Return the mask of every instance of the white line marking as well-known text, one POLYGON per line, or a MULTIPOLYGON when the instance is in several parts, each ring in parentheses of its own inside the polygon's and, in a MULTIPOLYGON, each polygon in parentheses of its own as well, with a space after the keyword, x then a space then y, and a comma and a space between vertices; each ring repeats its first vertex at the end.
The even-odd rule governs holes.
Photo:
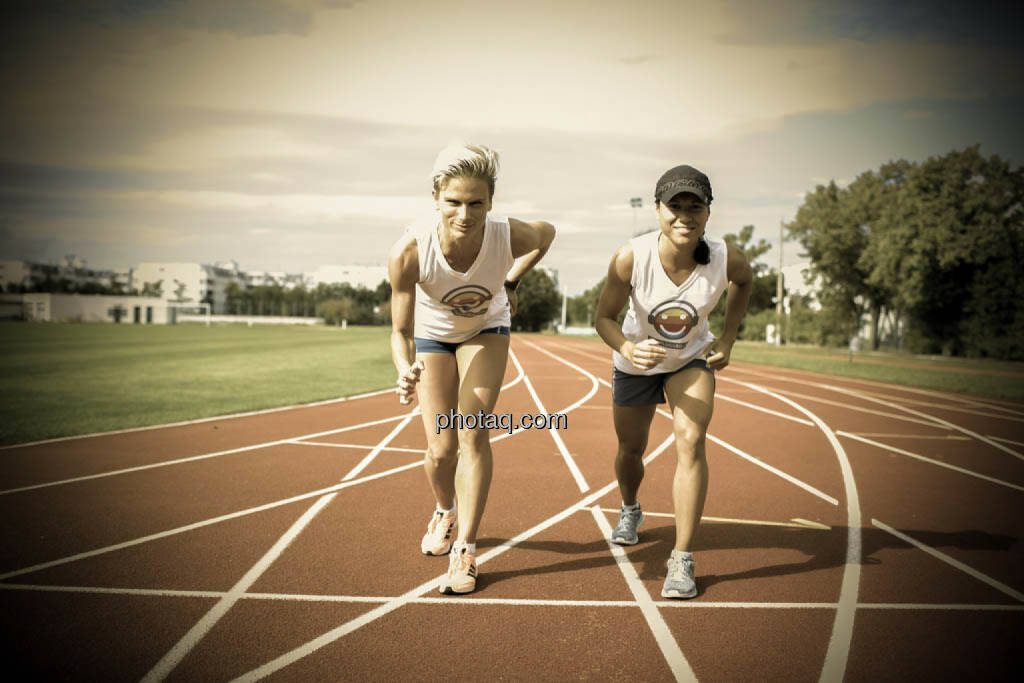
POLYGON ((1024 594, 937 550, 883 523, 876 519, 872 519, 872 524, 877 527, 916 547, 921 550, 985 583, 1020 602, 1024 602, 1024 594))
POLYGON ((404 415, 392 417, 301 436, 293 437, 210 453, 193 456, 128 468, 33 485, 0 491, 0 495, 8 494, 85 481, 152 469, 255 450, 286 444, 295 443, 301 439, 314 438, 358 429, 403 419, 404 415))
MULTIPOLYGON (((300 445, 323 447, 369 450, 374 450, 374 446, 367 445, 313 441, 296 441, 292 443, 300 445)), ((383 451, 391 452, 423 454, 425 449, 421 448, 419 449, 391 446, 380 449, 383 451)))
POLYGON ((969 441, 971 438, 963 435, 952 435, 948 434, 942 435, 927 435, 900 433, 885 433, 863 432, 841 432, 837 430, 837 434, 842 433, 851 434, 864 437, 889 438, 901 438, 917 440, 946 440, 951 441, 955 440, 964 441, 969 441))
POLYGON ((890 402, 866 396, 862 396, 853 391, 829 385, 822 385, 823 387, 836 392, 861 398, 931 420, 950 429, 955 430, 988 444, 1017 458, 1024 461, 1024 456, 1009 448, 980 434, 935 416, 929 415, 925 413, 890 402))
POLYGON ((809 426, 814 426, 812 422, 793 416, 776 411, 754 404, 739 400, 723 394, 715 392, 715 398, 724 400, 762 412, 786 419, 809 426))
POLYGON ((181 661, 205 636, 280 555, 323 508, 337 496, 337 491, 318 499, 277 541, 209 611, 166 653, 142 679, 142 683, 156 683, 165 679, 181 661))
MULTIPOLYGON (((251 671, 239 677, 234 681, 255 681, 265 677, 307 656, 342 637, 411 602, 427 591, 437 587, 443 575, 424 583, 353 620, 345 623, 251 671)), ((617 487, 617 482, 613 481, 600 489, 591 493, 580 501, 478 557, 477 561, 478 567, 522 542, 556 524, 578 511, 583 507, 591 504, 617 487)), ((643 460, 648 464, 671 444, 673 437, 669 437, 643 460)))
POLYGON ((0 574, 0 581, 13 577, 115 551, 178 534, 271 509, 303 500, 320 496, 418 467, 423 467, 422 459, 411 463, 367 476, 360 479, 345 482, 321 489, 224 515, 104 547, 0 574))
MULTIPOLYGON (((773 526, 822 530, 831 530, 830 526, 797 518, 793 518, 790 522, 782 522, 744 519, 728 518, 702 515, 700 522, 723 523, 763 526, 773 526)), ((674 519, 675 515, 671 513, 650 512, 645 510, 644 517, 658 517, 674 519)), ((601 508, 602 511, 614 516, 619 514, 619 510, 614 508, 601 508)))
MULTIPOLYGON (((638 604, 631 600, 578 600, 506 598, 440 597, 421 597, 411 600, 410 604, 534 606, 541 607, 598 607, 637 608, 638 604)), ((222 591, 212 591, 120 588, 0 583, 0 590, 117 595, 134 595, 148 597, 178 597, 218 599, 227 594, 222 591)), ((828 602, 803 603, 795 602, 731 602, 660 600, 654 602, 658 607, 745 609, 835 609, 839 604, 828 602)), ((991 603, 979 604, 909 603, 858 603, 858 609, 984 611, 1024 611, 1024 605, 991 603)), ((385 603, 395 598, 387 596, 317 595, 309 594, 244 593, 240 599, 283 602, 364 603, 385 603)))
POLYGON ((379 454, 383 448, 389 444, 409 423, 414 417, 419 414, 419 407, 417 406, 410 411, 402 420, 399 424, 394 427, 390 433, 386 436, 349 472, 343 477, 342 481, 348 481, 354 478, 366 468, 379 454))
MULTIPOLYGON (((581 493, 589 490, 589 486, 568 450, 557 429, 548 429, 548 430, 576 483, 581 493)), ((525 373, 515 353, 510 348, 509 355, 515 365, 523 374, 523 381, 541 414, 547 414, 548 412, 534 388, 529 378, 525 373)), ((596 380, 590 391, 583 400, 589 399, 596 391, 596 380)))
POLYGON ((989 438, 993 439, 993 440, 1011 444, 1024 447, 1024 442, 1017 441, 1005 438, 989 435, 989 438))
POLYGON ((860 502, 851 465, 839 440, 825 422, 814 413, 798 403, 756 384, 744 383, 748 386, 784 402, 801 412, 817 424, 830 443, 839 462, 847 501, 847 552, 837 609, 828 648, 820 677, 820 681, 839 681, 844 677, 851 646, 859 585, 862 550, 860 502))
POLYGON ((611 552, 659 647, 676 681, 697 681, 696 676, 654 602, 622 547, 608 540, 614 531, 599 507, 595 505, 590 510, 602 533, 611 552))
POLYGON ((1024 487, 940 461, 917 454, 883 443, 840 430, 837 434, 892 452, 964 474, 1024 492, 1024 487))
POLYGON ((0 446, 0 450, 6 450, 73 440, 123 434, 158 429, 185 426, 223 420, 267 414, 277 412, 325 405, 370 397, 396 391, 394 388, 387 389, 351 396, 325 400, 316 402, 292 405, 260 410, 175 422, 85 434, 68 436, 10 445, 0 446))

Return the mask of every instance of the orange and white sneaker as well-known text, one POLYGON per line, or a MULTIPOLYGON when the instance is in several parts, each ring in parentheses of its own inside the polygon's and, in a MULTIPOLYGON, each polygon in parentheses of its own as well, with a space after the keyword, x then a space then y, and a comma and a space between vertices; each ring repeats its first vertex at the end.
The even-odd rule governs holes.
POLYGON ((459 546, 451 552, 448 574, 442 580, 439 587, 442 594, 463 594, 473 592, 476 586, 477 572, 475 555, 469 552, 465 546, 459 546))
POLYGON ((443 555, 449 553, 453 540, 453 532, 457 525, 457 518, 455 513, 446 513, 436 510, 428 524, 427 531, 421 542, 421 550, 426 555, 443 555))

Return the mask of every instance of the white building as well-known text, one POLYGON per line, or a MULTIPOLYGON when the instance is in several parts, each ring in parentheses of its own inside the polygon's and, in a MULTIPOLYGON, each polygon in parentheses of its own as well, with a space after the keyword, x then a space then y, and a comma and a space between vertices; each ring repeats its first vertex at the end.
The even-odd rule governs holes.
POLYGON ((5 291, 12 289, 33 289, 44 288, 44 284, 48 281, 56 288, 60 283, 74 291, 88 285, 97 285, 109 288, 119 284, 125 290, 130 289, 131 269, 126 267, 118 267, 111 269, 97 269, 89 268, 85 261, 69 254, 58 263, 44 263, 21 260, 10 260, 0 261, 0 290, 5 291))
MULTIPOLYGON (((816 276, 807 281, 811 266, 809 261, 785 266, 781 269, 783 276, 783 283, 787 297, 793 296, 808 297, 808 307, 814 310, 820 310, 821 306, 817 296, 821 289, 821 281, 820 276, 816 276)), ((788 310, 789 304, 786 300, 785 305, 788 310)))
POLYGON ((211 305, 212 313, 226 313, 226 289, 231 282, 244 290, 247 286, 246 274, 238 269, 237 263, 221 264, 214 266, 196 263, 171 263, 145 262, 137 265, 132 274, 132 287, 140 292, 159 290, 159 296, 166 302, 180 306, 196 305, 206 303, 211 305))
POLYGON ((13 296, 19 296, 22 302, 24 319, 32 321, 61 322, 116 322, 134 324, 165 324, 174 322, 174 314, 164 299, 150 297, 34 293, 28 293, 20 295, 6 295, 3 300, 8 301, 13 296))

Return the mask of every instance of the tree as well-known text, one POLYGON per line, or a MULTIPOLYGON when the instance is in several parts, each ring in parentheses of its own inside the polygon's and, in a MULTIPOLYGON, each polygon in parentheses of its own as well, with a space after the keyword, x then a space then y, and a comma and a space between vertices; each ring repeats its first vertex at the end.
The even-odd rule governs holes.
POLYGON ((1019 274, 1024 252, 1024 169, 1013 169, 997 155, 984 159, 976 146, 929 159, 909 170, 901 191, 885 212, 886 240, 872 243, 865 260, 871 262, 870 284, 893 286, 895 301, 907 310, 910 325, 923 351, 1024 360, 1024 279, 1019 274))
POLYGON ((525 274, 521 279, 517 291, 518 303, 516 315, 512 319, 512 329, 519 331, 539 331, 553 320, 560 310, 560 304, 561 298, 551 277, 545 271, 534 269, 525 274))

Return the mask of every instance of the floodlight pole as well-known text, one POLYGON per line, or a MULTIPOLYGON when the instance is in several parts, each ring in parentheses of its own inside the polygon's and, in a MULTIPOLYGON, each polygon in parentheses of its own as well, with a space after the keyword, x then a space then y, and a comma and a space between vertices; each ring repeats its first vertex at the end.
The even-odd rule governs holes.
POLYGON ((776 329, 775 342, 777 346, 781 346, 782 326, 783 290, 783 255, 784 223, 780 220, 779 264, 777 279, 776 312, 776 329))

